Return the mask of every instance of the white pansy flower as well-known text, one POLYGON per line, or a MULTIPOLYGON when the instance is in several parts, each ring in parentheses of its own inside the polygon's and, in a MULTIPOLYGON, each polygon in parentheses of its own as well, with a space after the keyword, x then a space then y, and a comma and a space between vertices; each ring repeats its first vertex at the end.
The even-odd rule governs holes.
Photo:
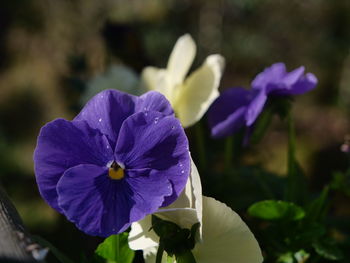
MULTIPOLYGON (((191 251, 197 263, 259 263, 263 262, 262 254, 257 241, 248 227, 242 220, 237 213, 223 203, 212 198, 203 196, 203 213, 202 242, 196 243, 195 248, 191 251)), ((152 237, 152 242, 145 242, 136 248, 129 244, 132 249, 142 249, 146 263, 154 263, 158 247, 159 238, 153 231, 149 231, 151 225, 151 221, 140 224, 134 223, 131 229, 135 238, 138 230, 140 239, 144 238, 144 233, 152 237)), ((161 263, 167 263, 167 256, 165 252, 161 263)), ((177 261, 173 260, 174 263, 177 261)))
MULTIPOLYGON (((190 178, 183 192, 180 196, 171 206, 161 209, 156 215, 163 219, 171 221, 177 224, 181 227, 190 229, 192 225, 198 222, 201 222, 200 234, 201 238, 197 239, 196 245, 192 251, 194 257, 197 263, 261 263, 263 259, 258 243, 246 224, 242 220, 233 210, 221 202, 209 197, 201 196, 201 186, 198 171, 192 161, 192 169, 190 178)), ((129 245, 132 250, 143 250, 143 252, 146 263, 154 263, 159 243, 159 236, 151 229, 152 224, 150 215, 144 219, 132 224, 131 231, 129 234, 129 245)), ((167 255, 164 251, 162 263, 167 263, 167 255)))
POLYGON ((147 67, 143 70, 141 78, 147 89, 158 91, 165 95, 172 105, 177 116, 184 127, 189 127, 198 121, 204 114, 212 103, 219 95, 218 89, 225 62, 223 57, 217 54, 208 56, 202 66, 196 70, 185 79, 192 64, 196 53, 196 46, 190 35, 186 34, 178 39, 170 56, 166 69, 161 69, 154 67, 147 67))

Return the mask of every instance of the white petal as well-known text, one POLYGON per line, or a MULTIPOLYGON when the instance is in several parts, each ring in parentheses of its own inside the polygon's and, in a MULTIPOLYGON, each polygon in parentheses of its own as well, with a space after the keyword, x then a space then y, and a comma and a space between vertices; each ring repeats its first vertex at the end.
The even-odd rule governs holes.
POLYGON ((215 99, 219 96, 218 88, 224 67, 225 62, 223 57, 219 55, 210 55, 205 61, 202 66, 190 75, 185 81, 184 86, 179 89, 175 103, 173 106, 183 126, 186 127, 191 126, 201 118, 215 99))
POLYGON ((151 216, 146 216, 145 218, 139 221, 132 224, 128 239, 129 247, 134 250, 143 250, 148 248, 157 247, 159 242, 159 238, 153 230, 149 231, 152 225, 151 222, 151 216))
POLYGON ((141 74, 141 78, 142 84, 146 89, 150 90, 154 90, 159 92, 163 94, 170 102, 171 103, 173 103, 174 99, 173 90, 174 92, 174 90, 169 81, 168 73, 165 69, 161 69, 154 67, 149 67, 151 66, 144 68, 141 74))
MULTIPOLYGON (((167 207, 159 209, 159 213, 157 215, 166 220, 172 221, 183 228, 191 229, 192 225, 198 222, 202 225, 202 190, 200 178, 197 168, 191 159, 191 174, 184 190, 177 200, 173 203, 167 207), (162 210, 166 211, 168 212, 162 212, 162 210), (191 208, 193 209, 186 209, 191 208)), ((198 239, 201 239, 201 234, 202 230, 200 226, 198 239)))
POLYGON ((192 38, 189 34, 185 34, 178 39, 169 58, 167 69, 173 88, 177 85, 180 85, 183 81, 189 70, 193 62, 196 52, 196 46, 192 38))
POLYGON ((263 259, 259 246, 254 236, 247 226, 237 214, 224 204, 212 198, 203 196, 203 242, 197 243, 193 251, 193 255, 198 263, 226 263, 230 262, 241 263, 261 263, 263 259))

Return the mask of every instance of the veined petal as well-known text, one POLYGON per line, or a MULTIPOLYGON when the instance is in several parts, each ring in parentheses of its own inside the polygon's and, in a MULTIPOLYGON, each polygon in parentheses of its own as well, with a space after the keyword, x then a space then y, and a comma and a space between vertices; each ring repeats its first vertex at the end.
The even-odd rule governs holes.
POLYGON ((224 58, 219 55, 210 55, 205 61, 202 66, 190 75, 186 80, 183 86, 179 90, 175 104, 173 106, 183 126, 188 127, 192 125, 200 119, 204 114, 212 103, 219 95, 218 89, 224 66, 224 58))
POLYGON ((57 205, 57 195, 56 186, 58 181, 66 170, 79 164, 85 163, 94 164, 102 166, 106 165, 113 157, 113 152, 107 138, 97 130, 91 128, 85 121, 78 121, 72 122, 61 119, 57 119, 43 126, 40 132, 36 148, 34 154, 34 166, 36 178, 41 195, 48 203, 52 207, 61 212, 61 208, 57 205))
POLYGON ((185 34, 178 39, 175 45, 169 58, 167 67, 167 71, 172 88, 175 88, 175 86, 180 85, 184 80, 193 62, 196 52, 196 47, 195 43, 192 38, 189 34, 185 34))
POLYGON ((101 92, 92 98, 84 107, 79 114, 75 117, 73 121, 82 120, 86 121, 91 127, 100 130, 103 134, 107 135, 110 141, 113 148, 114 148, 116 140, 118 136, 120 128, 124 120, 129 116, 134 113, 135 109, 135 103, 138 97, 131 95, 115 90, 106 90, 101 92))
POLYGON ((125 120, 119 134, 118 141, 115 151, 115 155, 116 161, 124 164, 126 169, 151 169, 153 174, 157 174, 158 176, 167 178, 173 184, 173 194, 165 199, 163 206, 166 206, 175 201, 182 191, 186 184, 190 171, 190 157, 188 149, 188 141, 180 122, 172 116, 166 116, 158 112, 153 111, 146 113, 140 112, 134 114, 125 120))
POLYGON ((108 177, 108 168, 88 164, 86 165, 79 165, 67 170, 62 177, 57 185, 58 199, 58 203, 61 208, 68 219, 74 223, 82 231, 90 235, 102 236, 105 237, 125 231, 131 225, 130 216, 130 212, 136 203, 131 197, 135 194, 125 180, 113 180, 108 177))
POLYGON ((140 112, 157 111, 162 113, 165 115, 173 115, 174 113, 172 108, 168 100, 161 93, 154 91, 150 91, 140 96, 136 104, 136 108, 135 112, 140 112))
MULTIPOLYGON (((190 229, 192 225, 198 222, 202 225, 202 190, 198 171, 193 161, 192 160, 191 174, 184 190, 176 201, 172 204, 170 206, 159 209, 156 215, 159 216, 165 220, 171 221, 177 224, 181 227, 190 229)), ((151 216, 146 216, 144 219, 132 224, 130 233, 129 234, 129 247, 135 250, 143 250, 157 246, 158 246, 159 238, 151 228, 152 224, 151 220, 151 216)), ((201 225, 199 233, 199 240, 201 237, 201 225)))
POLYGON ((174 88, 170 82, 168 75, 168 73, 165 69, 161 69, 154 67, 149 66, 149 67, 144 68, 141 74, 141 80, 146 89, 151 90, 157 91, 163 94, 170 102, 171 103, 173 103, 174 99, 174 88))
POLYGON ((192 225, 199 222, 201 225, 199 229, 199 233, 198 238, 201 239, 202 237, 202 190, 200 178, 197 168, 191 159, 191 174, 184 190, 176 201, 170 205, 164 208, 159 209, 156 215, 164 219, 175 223, 183 228, 191 229, 192 225))
POLYGON ((197 243, 193 251, 193 254, 197 262, 204 263, 224 263, 228 262, 243 263, 261 263, 263 259, 258 243, 252 233, 247 226, 237 214, 224 204, 212 198, 203 196, 203 242, 197 243))

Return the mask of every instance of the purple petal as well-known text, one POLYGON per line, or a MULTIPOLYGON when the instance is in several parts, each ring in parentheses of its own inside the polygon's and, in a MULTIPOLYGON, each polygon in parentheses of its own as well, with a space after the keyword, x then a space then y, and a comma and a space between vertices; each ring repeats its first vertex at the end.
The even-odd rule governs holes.
POLYGON ((57 197, 56 186, 58 181, 66 170, 79 164, 86 163, 95 164, 103 166, 113 158, 113 153, 106 137, 97 130, 92 129, 84 122, 80 121, 72 122, 61 119, 57 119, 45 125, 41 130, 38 139, 37 145, 34 154, 34 167, 39 190, 43 198, 54 208, 61 212, 57 204, 57 197))
POLYGON ((135 109, 135 104, 137 100, 137 97, 132 95, 115 90, 106 90, 101 92, 96 95, 90 100, 88 102, 81 111, 75 118, 73 121, 81 120, 85 120, 92 128, 99 129, 102 133, 106 135, 110 141, 112 147, 114 148, 116 140, 118 136, 120 128, 124 120, 129 116, 134 113, 135 109))
POLYGON ((133 222, 139 221, 147 215, 153 213, 159 209, 163 204, 166 197, 170 196, 173 192, 172 185, 166 176, 162 176, 162 174, 155 170, 147 168, 149 169, 137 169, 127 170, 127 176, 126 180, 130 188, 135 194, 131 197, 135 203, 131 211, 130 216, 130 220, 133 222))
POLYGON ((113 180, 108 177, 108 168, 94 165, 85 164, 76 166, 66 171, 58 183, 57 187, 58 197, 58 203, 66 217, 75 224, 81 230, 90 235, 104 236, 105 237, 122 232, 130 226, 130 212, 135 203, 131 197, 134 193, 125 180, 113 180))
POLYGON ((66 171, 57 186, 59 196, 58 200, 59 204, 67 218, 74 223, 81 230, 90 235, 94 235, 106 237, 110 235, 120 233, 124 231, 129 227, 131 223, 140 220, 149 214, 153 213, 162 205, 164 198, 172 193, 171 184, 166 178, 160 178, 156 175, 150 174, 151 169, 132 171, 128 171, 126 177, 120 180, 113 180, 108 177, 108 168, 91 165, 79 165, 66 171), (132 177, 127 176, 130 173, 132 177))
POLYGON ((158 92, 154 91, 150 91, 140 96, 138 101, 137 102, 136 108, 135 112, 140 112, 157 111, 162 113, 165 115, 173 115, 174 113, 172 108, 169 102, 165 97, 165 96, 158 92))
POLYGON ((153 170, 152 173, 157 173, 159 177, 165 177, 171 182, 173 189, 173 194, 165 199, 163 206, 168 205, 176 199, 183 189, 187 181, 190 171, 190 158, 188 148, 188 141, 180 122, 172 116, 165 116, 158 112, 152 112, 144 113, 140 112, 131 116, 124 122, 119 134, 118 141, 115 151, 115 157, 118 162, 124 164, 127 169, 145 169, 149 168, 153 170))
POLYGON ((302 76, 304 74, 305 68, 306 67, 302 66, 288 73, 283 77, 282 82, 287 86, 291 86, 295 84, 302 76))
POLYGON ((217 138, 229 135, 237 131, 244 126, 245 122, 245 118, 244 117, 247 107, 253 98, 251 91, 241 88, 231 88, 224 91, 220 96, 212 105, 208 113, 208 121, 211 128, 211 133, 213 137, 217 138))
POLYGON ((263 89, 267 88, 268 85, 275 84, 281 80, 286 74, 286 68, 284 63, 276 63, 271 66, 267 68, 262 72, 258 74, 252 82, 251 84, 253 89, 263 89))
POLYGON ((305 93, 315 88, 317 84, 318 81, 315 75, 311 73, 307 73, 304 78, 303 76, 298 82, 293 85, 291 91, 291 95, 297 95, 305 93))
POLYGON ((267 99, 266 91, 263 89, 258 91, 255 90, 255 96, 254 98, 249 105, 246 112, 245 116, 246 120, 246 124, 247 126, 251 126, 255 121, 261 112, 262 111, 267 99))

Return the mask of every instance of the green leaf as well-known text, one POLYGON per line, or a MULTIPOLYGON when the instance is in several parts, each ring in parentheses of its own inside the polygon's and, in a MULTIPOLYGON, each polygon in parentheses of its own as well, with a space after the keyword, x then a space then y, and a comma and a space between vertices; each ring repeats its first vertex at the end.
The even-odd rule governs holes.
POLYGON ((325 187, 320 195, 309 204, 306 209, 307 216, 306 219, 309 222, 313 222, 322 220, 325 215, 327 211, 328 205, 327 199, 329 190, 329 187, 325 187))
POLYGON ((322 239, 324 240, 319 240, 313 243, 312 245, 316 252, 318 254, 324 258, 330 260, 340 260, 343 258, 343 254, 341 250, 338 248, 334 242, 334 241, 327 239, 322 239))
POLYGON ((128 243, 128 233, 122 233, 118 235, 113 235, 105 239, 104 242, 99 245, 94 253, 101 257, 107 260, 107 262, 112 263, 130 263, 133 261, 134 255, 134 251, 129 248, 128 243))
POLYGON ((287 252, 287 253, 280 255, 277 260, 277 263, 294 263, 294 261, 293 254, 291 252, 287 252))
POLYGON ((300 207, 290 202, 273 200, 266 200, 264 201, 258 202, 249 207, 248 212, 251 216, 266 220, 283 220, 290 221, 299 220, 303 218, 305 214, 304 210, 300 207))

